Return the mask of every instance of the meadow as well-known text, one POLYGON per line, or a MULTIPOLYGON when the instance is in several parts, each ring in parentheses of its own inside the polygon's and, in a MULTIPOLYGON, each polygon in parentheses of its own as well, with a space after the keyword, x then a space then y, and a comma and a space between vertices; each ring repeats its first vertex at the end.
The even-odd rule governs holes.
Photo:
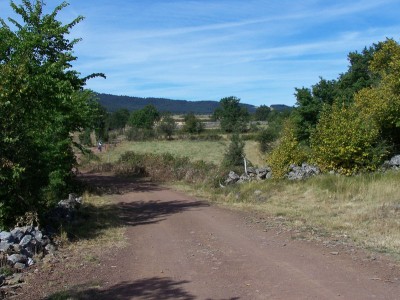
MULTIPOLYGON (((219 141, 174 140, 170 141, 162 140, 140 141, 131 142, 127 141, 123 141, 116 146, 109 146, 108 151, 100 152, 96 153, 102 162, 116 162, 122 154, 128 151, 133 151, 139 153, 147 153, 158 154, 169 153, 175 155, 189 157, 191 161, 197 161, 201 160, 218 165, 221 163, 229 141, 225 139, 219 141)), ((258 143, 254 141, 247 141, 245 147, 245 154, 247 159, 255 165, 260 166, 265 165, 264 155, 259 151, 258 143)))

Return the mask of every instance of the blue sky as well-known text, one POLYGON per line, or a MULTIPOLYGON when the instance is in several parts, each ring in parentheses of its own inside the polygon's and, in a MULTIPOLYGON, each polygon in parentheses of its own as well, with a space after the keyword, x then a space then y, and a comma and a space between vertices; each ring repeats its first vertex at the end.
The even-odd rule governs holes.
MULTIPOLYGON (((61 13, 60 18, 64 21, 69 21, 81 14, 86 19, 73 29, 72 36, 84 38, 74 49, 79 59, 74 66, 84 76, 94 72, 104 72, 108 79, 95 79, 88 82, 88 87, 98 92, 122 95, 192 100, 218 100, 227 96, 236 96, 244 103, 259 105, 283 104, 295 105, 294 88, 315 84, 321 76, 326 79, 333 79, 348 69, 347 54, 351 51, 360 51, 365 47, 389 37, 399 41, 400 25, 398 14, 400 10, 400 0, 340 0, 336 1, 320 0, 291 1, 287 0, 172 0, 115 1, 97 0, 69 0, 70 6, 61 13)), ((11 15, 8 1, 0 0, 0 17, 5 18, 11 15)), ((47 8, 51 8, 60 1, 46 0, 47 8)))

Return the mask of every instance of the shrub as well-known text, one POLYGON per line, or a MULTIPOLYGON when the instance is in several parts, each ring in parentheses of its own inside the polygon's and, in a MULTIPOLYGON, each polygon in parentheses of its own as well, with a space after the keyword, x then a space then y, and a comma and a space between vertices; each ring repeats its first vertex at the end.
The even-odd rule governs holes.
POLYGON ((335 103, 330 111, 326 109, 322 112, 321 117, 315 131, 311 137, 311 146, 314 160, 322 170, 334 170, 342 174, 350 175, 361 170, 374 170, 377 166, 385 154, 385 147, 379 143, 379 128, 370 116, 363 114, 354 106, 346 108, 335 103))
POLYGON ((289 120, 287 120, 284 125, 281 137, 278 145, 274 148, 270 154, 267 159, 267 164, 271 167, 274 178, 283 178, 288 171, 291 164, 300 164, 308 160, 308 154, 306 149, 300 145, 296 137, 294 124, 289 120))
POLYGON ((231 141, 225 154, 224 153, 224 158, 222 164, 223 167, 231 167, 238 166, 243 164, 244 148, 245 144, 241 138, 240 137, 238 133, 235 133, 231 135, 231 141))

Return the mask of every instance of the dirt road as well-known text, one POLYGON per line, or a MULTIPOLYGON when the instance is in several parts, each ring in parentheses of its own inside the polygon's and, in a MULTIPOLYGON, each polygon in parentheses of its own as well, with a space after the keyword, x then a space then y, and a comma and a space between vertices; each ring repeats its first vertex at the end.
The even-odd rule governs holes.
POLYGON ((102 264, 93 269, 74 271, 80 283, 97 280, 97 286, 87 289, 80 294, 80 299, 209 299, 217 300, 228 299, 400 299, 400 282, 397 277, 398 271, 395 267, 391 268, 387 261, 379 259, 369 260, 355 250, 330 248, 310 242, 291 239, 289 233, 280 233, 275 230, 267 230, 260 224, 247 222, 246 216, 251 213, 236 212, 214 206, 177 192, 148 183, 137 184, 133 183, 127 184, 105 176, 97 177, 92 175, 89 180, 104 185, 113 184, 123 189, 122 194, 113 196, 121 209, 121 217, 127 227, 126 236, 129 245, 102 259, 102 264))

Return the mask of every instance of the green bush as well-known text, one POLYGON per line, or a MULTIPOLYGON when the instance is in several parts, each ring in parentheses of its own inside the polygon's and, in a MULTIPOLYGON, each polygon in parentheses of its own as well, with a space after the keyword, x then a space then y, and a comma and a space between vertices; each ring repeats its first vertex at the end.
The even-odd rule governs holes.
POLYGON ((239 166, 243 164, 244 149, 245 144, 238 133, 232 133, 230 143, 222 161, 222 166, 226 168, 237 166, 239 166))
POLYGON ((307 149, 303 146, 301 146, 296 137, 295 129, 295 125, 289 120, 287 120, 284 125, 280 139, 279 144, 275 147, 267 158, 267 164, 271 167, 274 178, 283 178, 288 171, 291 164, 296 164, 298 165, 304 162, 308 161, 308 153, 307 149))
POLYGON ((311 137, 311 141, 312 155, 314 160, 323 171, 333 170, 346 175, 350 175, 363 170, 375 170, 378 165, 386 154, 385 147, 379 141, 380 132, 379 128, 370 116, 363 114, 354 106, 346 107, 334 104, 331 109, 325 109, 322 113, 316 128, 311 137))

